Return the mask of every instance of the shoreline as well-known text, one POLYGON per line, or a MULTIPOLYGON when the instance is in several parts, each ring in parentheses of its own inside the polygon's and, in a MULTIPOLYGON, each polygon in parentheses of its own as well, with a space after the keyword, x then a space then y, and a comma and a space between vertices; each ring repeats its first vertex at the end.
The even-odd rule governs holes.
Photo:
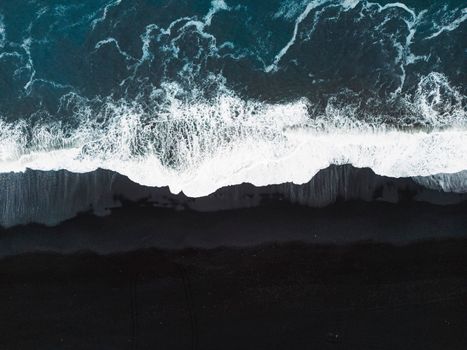
POLYGON ((191 198, 182 194, 172 194, 167 187, 146 187, 133 182, 126 177, 114 172, 100 169, 89 173, 72 173, 64 170, 56 171, 38 171, 28 170, 23 173, 0 173, 0 226, 7 227, 36 223, 54 226, 81 213, 91 211, 97 215, 106 215, 126 201, 135 202, 146 201, 155 207, 205 212, 257 207, 270 200, 283 200, 291 203, 312 207, 324 207, 340 201, 364 200, 369 202, 376 201, 395 203, 409 200, 442 205, 460 203, 467 200, 467 193, 444 192, 437 184, 444 183, 448 188, 450 181, 467 188, 467 177, 462 173, 451 175, 438 175, 430 177, 404 178, 393 178, 376 175, 370 168, 356 168, 350 165, 331 166, 318 172, 308 183, 301 185, 289 183, 261 187, 245 184, 224 187, 205 197, 191 198))

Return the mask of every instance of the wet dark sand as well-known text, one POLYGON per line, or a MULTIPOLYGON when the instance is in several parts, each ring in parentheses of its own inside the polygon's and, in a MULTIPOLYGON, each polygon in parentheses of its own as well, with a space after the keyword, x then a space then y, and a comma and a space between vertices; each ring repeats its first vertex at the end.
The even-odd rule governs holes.
POLYGON ((467 349, 467 213, 465 205, 439 206, 411 202, 399 204, 351 202, 320 209, 307 208, 275 202, 257 208, 207 213, 169 210, 130 204, 102 218, 84 214, 53 228, 35 225, 0 231, 3 258, 0 263, 0 349, 94 349, 98 350, 141 349, 467 349))
POLYGON ((284 242, 297 241, 313 244, 346 244, 365 241, 402 245, 422 240, 461 238, 467 238, 467 202, 452 205, 440 206, 411 200, 397 204, 378 202, 342 202, 323 208, 313 208, 292 204, 279 199, 264 201, 259 207, 211 212, 199 212, 192 210, 177 210, 153 207, 151 203, 125 203, 122 208, 113 209, 110 216, 96 217, 91 213, 83 214, 53 227, 38 225, 19 226, 5 230, 0 230, 0 257, 41 251, 63 253, 86 251, 107 254, 151 248, 168 249, 200 248, 211 249, 222 246, 235 247, 250 247, 272 242, 284 242))

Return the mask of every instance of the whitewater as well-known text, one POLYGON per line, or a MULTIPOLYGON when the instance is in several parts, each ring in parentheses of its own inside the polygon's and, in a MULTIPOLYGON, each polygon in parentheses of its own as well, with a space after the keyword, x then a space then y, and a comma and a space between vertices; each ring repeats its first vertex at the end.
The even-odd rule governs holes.
MULTIPOLYGON (((167 111, 167 120, 150 123, 144 121, 144 114, 138 114, 138 108, 127 106, 113 106, 112 117, 98 127, 84 124, 69 134, 58 125, 38 126, 28 148, 22 125, 1 125, 0 138, 0 172, 22 172, 28 169, 49 171, 64 169, 77 173, 94 171, 99 168, 112 170, 127 176, 133 181, 146 186, 168 186, 173 193, 181 192, 192 197, 205 196, 222 187, 247 182, 259 186, 289 182, 300 184, 308 182, 318 171, 332 165, 352 164, 357 167, 368 167, 380 175, 395 177, 409 177, 456 173, 467 169, 467 129, 461 123, 456 127, 404 131, 388 126, 374 125, 349 117, 351 112, 328 108, 329 115, 309 119, 307 101, 278 105, 252 105, 232 96, 220 96, 214 105, 202 104, 182 105, 175 100, 167 111)), ((433 111, 429 111, 427 123, 441 124, 441 120, 433 119, 433 111)))
POLYGON ((442 174, 456 175, 456 186, 448 187, 451 192, 467 191, 467 120, 465 86, 465 53, 459 40, 465 31, 466 8, 455 4, 382 3, 365 1, 276 1, 262 4, 261 12, 240 1, 200 1, 200 9, 180 6, 181 16, 169 6, 148 8, 119 0, 68 5, 31 7, 30 21, 21 31, 8 22, 11 9, 8 4, 0 6, 0 65, 3 81, 0 85, 0 173, 23 172, 27 169, 47 171, 65 170, 82 173, 103 169, 115 171, 144 186, 169 187, 171 192, 194 197, 207 196, 222 187, 245 183, 261 186, 290 182, 296 184, 306 183, 320 170, 332 165, 348 165, 371 168, 376 174, 391 177, 425 177, 442 174), (227 25, 233 16, 244 19, 232 28, 227 25), (333 45, 340 37, 349 42, 349 49, 345 49, 346 42, 333 45), (158 15, 158 11, 167 11, 167 18, 158 15), (448 49, 459 56, 445 56, 448 49), (54 71, 49 60, 57 64, 54 71))

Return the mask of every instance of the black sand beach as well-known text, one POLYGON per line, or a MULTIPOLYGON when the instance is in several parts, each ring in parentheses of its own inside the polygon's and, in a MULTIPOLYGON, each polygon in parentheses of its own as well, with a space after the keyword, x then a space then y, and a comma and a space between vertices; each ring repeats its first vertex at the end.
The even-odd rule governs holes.
POLYGON ((420 243, 402 247, 373 244, 361 244, 345 246, 317 246, 302 244, 273 244, 250 248, 220 248, 209 250, 149 250, 104 256, 86 253, 65 256, 57 254, 31 254, 2 260, 0 265, 1 329, 0 345, 2 349, 248 349, 447 349, 465 349, 467 342, 467 243, 466 239, 420 243))
POLYGON ((354 202, 341 203, 322 209, 302 207, 277 201, 266 203, 257 208, 206 213, 170 210, 129 203, 101 218, 86 213, 55 227, 32 225, 3 230, 0 236, 3 257, 0 262, 1 349, 224 349, 465 349, 467 345, 467 221, 465 204, 442 206, 413 202, 398 204, 354 202))

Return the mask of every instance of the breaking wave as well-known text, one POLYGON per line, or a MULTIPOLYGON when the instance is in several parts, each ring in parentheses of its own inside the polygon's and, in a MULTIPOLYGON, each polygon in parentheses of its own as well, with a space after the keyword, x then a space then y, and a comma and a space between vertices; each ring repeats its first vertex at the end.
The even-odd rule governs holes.
POLYGON ((199 1, 195 7, 184 1, 176 8, 171 2, 159 1, 152 5, 137 1, 118 0, 49 5, 38 2, 23 4, 29 14, 19 25, 8 0, 0 9, 0 172, 21 172, 27 169, 87 172, 100 168, 113 170, 141 184, 151 186, 169 186, 172 192, 196 197, 210 194, 220 187, 247 182, 261 186, 286 182, 305 183, 320 170, 332 164, 349 164, 373 169, 377 174, 395 177, 413 177, 460 172, 467 169, 467 119, 465 89, 465 50, 460 39, 465 33, 466 8, 455 2, 374 3, 366 1, 260 1, 255 5, 242 1, 199 1))

